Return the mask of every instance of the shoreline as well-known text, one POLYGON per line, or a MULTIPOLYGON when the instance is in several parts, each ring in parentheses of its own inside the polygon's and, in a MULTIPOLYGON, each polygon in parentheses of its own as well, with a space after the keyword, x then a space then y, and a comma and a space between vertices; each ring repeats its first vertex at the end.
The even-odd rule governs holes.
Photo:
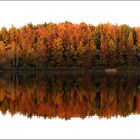
POLYGON ((95 72, 100 73, 113 73, 128 72, 133 72, 140 73, 140 67, 128 67, 124 68, 124 67, 113 68, 97 67, 64 67, 58 66, 60 67, 56 66, 58 67, 49 67, 40 69, 32 68, 20 68, 6 69, 2 69, 1 68, 0 73, 25 73, 23 72, 28 73, 36 73, 40 72, 43 73, 41 72, 46 73, 97 73, 95 72))

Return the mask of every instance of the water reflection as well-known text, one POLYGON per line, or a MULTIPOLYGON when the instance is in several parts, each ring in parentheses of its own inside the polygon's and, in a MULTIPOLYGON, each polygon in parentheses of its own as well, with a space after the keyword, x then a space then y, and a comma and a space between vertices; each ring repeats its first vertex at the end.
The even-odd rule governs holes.
POLYGON ((4 114, 8 111, 13 115, 17 113, 23 114, 28 117, 36 116, 53 118, 54 117, 58 117, 68 119, 72 117, 77 117, 84 118, 88 116, 96 115, 100 117, 104 117, 108 118, 120 115, 125 117, 126 116, 133 113, 136 114, 140 113, 140 74, 132 73, 127 73, 107 74, 103 73, 81 74, 72 74, 42 73, 0 73, 0 111, 4 114))

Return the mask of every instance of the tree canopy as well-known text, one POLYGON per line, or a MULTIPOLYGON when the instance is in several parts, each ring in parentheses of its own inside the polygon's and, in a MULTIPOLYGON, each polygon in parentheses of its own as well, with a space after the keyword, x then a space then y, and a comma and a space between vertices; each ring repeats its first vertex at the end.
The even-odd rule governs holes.
POLYGON ((100 24, 96 26, 90 25, 83 22, 79 24, 75 24, 68 22, 67 22, 57 24, 53 23, 47 23, 35 25, 31 23, 19 28, 12 26, 9 30, 4 27, 0 30, 0 65, 1 69, 21 68, 25 68, 44 69, 50 66, 71 66, 94 67, 108 67, 131 66, 138 66, 139 64, 140 40, 140 27, 134 28, 127 25, 113 25, 109 23, 105 24, 100 24))

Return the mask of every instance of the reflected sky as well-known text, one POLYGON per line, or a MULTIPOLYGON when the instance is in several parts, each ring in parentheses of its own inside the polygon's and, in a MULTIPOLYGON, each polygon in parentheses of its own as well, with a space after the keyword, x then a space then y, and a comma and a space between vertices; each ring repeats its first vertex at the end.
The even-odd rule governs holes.
POLYGON ((86 118, 83 120, 80 118, 73 118, 70 120, 61 119, 57 118, 53 119, 45 119, 39 118, 35 116, 30 119, 24 116, 17 114, 12 117, 8 112, 4 117, 1 113, 0 116, 0 138, 52 138, 82 138, 113 138, 139 138, 139 134, 140 126, 139 124, 140 120, 140 116, 136 115, 129 115, 131 116, 125 118, 121 117, 116 118, 114 116, 110 119, 104 118, 99 120, 97 116, 93 116, 92 118, 86 118))

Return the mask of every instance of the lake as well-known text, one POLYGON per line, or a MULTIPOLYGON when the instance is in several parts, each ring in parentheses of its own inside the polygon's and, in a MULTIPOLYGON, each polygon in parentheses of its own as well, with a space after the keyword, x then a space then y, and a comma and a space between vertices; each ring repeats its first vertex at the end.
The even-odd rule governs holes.
MULTIPOLYGON (((25 139, 28 134, 32 134, 32 138, 40 137, 37 132, 40 130, 42 134, 42 138, 46 138, 47 134, 51 139, 51 135, 54 138, 66 138, 69 134, 69 138, 73 138, 71 134, 75 134, 78 138, 86 138, 88 132, 88 139, 94 136, 97 138, 105 138, 106 131, 113 130, 112 134, 109 134, 107 138, 112 138, 111 136, 116 135, 115 131, 122 133, 122 131, 128 128, 127 134, 130 131, 132 131, 125 138, 132 136, 132 132, 136 127, 135 134, 136 138, 138 136, 138 132, 140 125, 138 125, 138 121, 140 121, 140 73, 133 72, 129 72, 107 73, 102 72, 84 73, 85 72, 78 73, 73 72, 69 73, 50 72, 42 73, 44 72, 21 72, 7 72, 3 73, 0 73, 0 112, 1 110, 0 119, 0 129, 2 138, 5 138, 4 136, 8 136, 6 138, 17 138, 21 137, 25 139), (53 136, 53 131, 60 135, 62 132, 66 131, 65 134, 58 137, 58 135, 53 136), (14 134, 14 137, 5 133, 8 130, 14 134), (17 130, 21 130, 17 134, 14 133, 14 129, 17 130), (101 129, 103 133, 102 137, 99 133, 101 129), (93 135, 91 131, 99 132, 93 135), (26 135, 23 135, 23 131, 24 131, 26 135), (45 134, 46 131, 50 133, 45 134), (78 128, 81 131, 77 131, 78 128)), ((119 134, 118 137, 116 136, 115 138, 119 138, 119 134)), ((126 130, 124 133, 122 134, 126 134, 126 130)))
POLYGON ((140 114, 140 74, 136 73, 120 73, 110 74, 99 72, 101 73, 89 73, 91 74, 83 73, 85 74, 79 73, 80 74, 70 73, 71 74, 66 73, 62 74, 62 73, 40 73, 33 72, 35 73, 12 73, 8 72, 6 73, 0 73, 0 111, 4 114, 8 111, 12 115, 18 113, 22 114, 27 117, 38 116, 38 117, 49 118, 60 117, 58 118, 70 119, 74 117, 84 118, 89 117, 96 115, 100 118, 110 118, 114 116, 119 116, 126 117, 131 114, 140 114))

